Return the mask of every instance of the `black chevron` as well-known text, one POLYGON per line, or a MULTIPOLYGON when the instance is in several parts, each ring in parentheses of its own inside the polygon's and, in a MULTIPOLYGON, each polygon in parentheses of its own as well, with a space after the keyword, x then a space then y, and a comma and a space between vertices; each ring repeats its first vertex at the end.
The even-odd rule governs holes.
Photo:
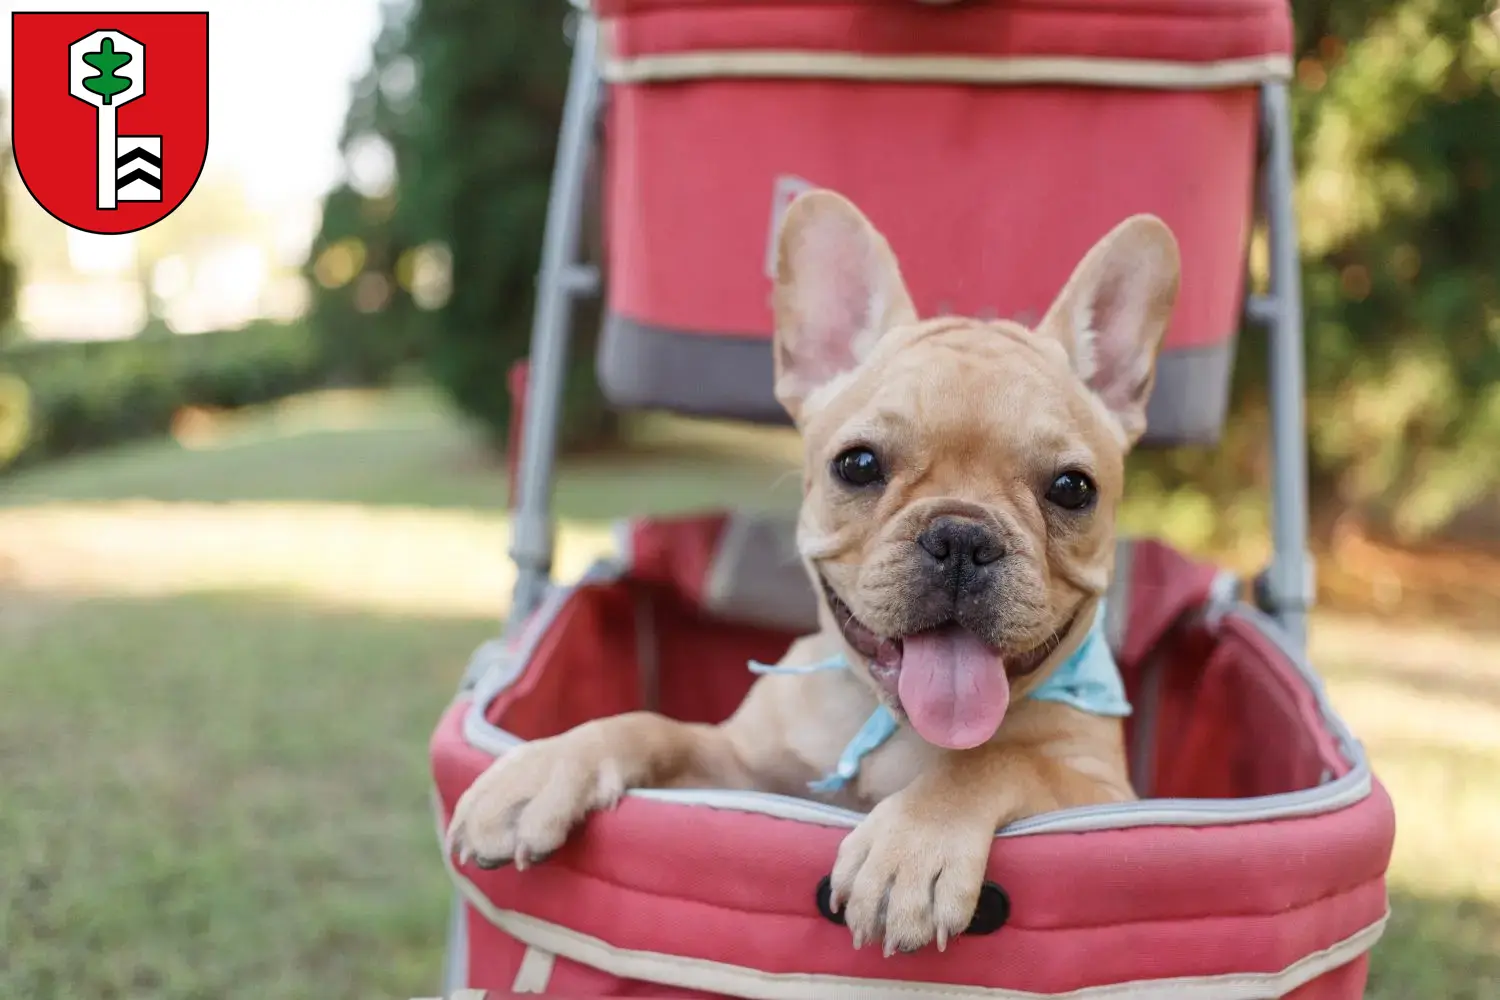
POLYGON ((117 158, 117 169, 123 167, 137 159, 143 160, 160 171, 162 164, 161 159, 142 147, 138 147, 117 158))
POLYGON ((122 190, 130 184, 136 181, 143 181, 160 192, 162 188, 161 180, 147 173, 143 170, 138 169, 118 180, 116 190, 122 190))

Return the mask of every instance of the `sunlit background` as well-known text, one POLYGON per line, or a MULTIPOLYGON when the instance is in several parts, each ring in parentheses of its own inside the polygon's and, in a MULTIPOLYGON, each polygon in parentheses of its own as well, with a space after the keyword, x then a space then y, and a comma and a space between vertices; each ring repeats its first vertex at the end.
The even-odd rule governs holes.
MULTIPOLYGON (((209 10, 213 51, 209 162, 189 201, 158 226, 123 237, 69 231, 35 205, 0 152, 0 998, 245 998, 409 996, 436 992, 447 892, 429 812, 425 742, 473 646, 494 634, 509 602, 506 444, 511 365, 525 354, 538 245, 568 61, 568 5, 560 0, 218 0, 156 3, 150 10, 209 10)), ((1294 94, 1308 328, 1309 428, 1320 605, 1313 619, 1313 658, 1397 801, 1400 832, 1391 874, 1393 921, 1375 955, 1369 995, 1380 1000, 1500 998, 1500 300, 1500 38, 1489 0, 1298 0, 1294 94)), ((610 413, 593 383, 591 311, 585 310, 564 409, 559 574, 572 575, 609 546, 614 518, 727 504, 786 510, 797 502, 796 443, 786 432, 610 413)), ((1219 449, 1140 456, 1124 523, 1243 571, 1261 567, 1269 553, 1264 343, 1246 330, 1230 424, 1219 449)), ((0 18, 0 88, 9 80, 9 20, 0 18)), ((47 10, 100 8, 52 0, 47 10)))
MULTIPOLYGON (((371 62, 371 43, 381 23, 379 0, 330 0, 318 3, 258 2, 210 4, 210 149, 203 175, 188 202, 164 222, 139 233, 116 236, 86 234, 58 225, 12 178, 5 190, 11 244, 20 249, 23 278, 14 318, 29 337, 48 340, 111 339, 134 336, 150 317, 160 318, 172 332, 194 333, 243 325, 257 318, 290 319, 305 313, 309 293, 299 273, 319 224, 322 197, 340 180, 349 177, 371 192, 394 183, 389 154, 378 149, 345 157, 339 139, 352 87, 371 62)), ((0 18, 0 79, 10 80, 11 24, 0 18)), ((161 3, 152 10, 204 10, 204 3, 161 3)), ((99 5, 54 3, 48 11, 93 10, 99 5)), ((415 78, 391 79, 387 87, 413 89, 415 78)))

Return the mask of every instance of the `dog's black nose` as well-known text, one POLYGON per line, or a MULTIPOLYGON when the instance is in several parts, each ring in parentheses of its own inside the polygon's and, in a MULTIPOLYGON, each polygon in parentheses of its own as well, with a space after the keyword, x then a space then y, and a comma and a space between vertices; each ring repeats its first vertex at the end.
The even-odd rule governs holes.
POLYGON ((957 572, 972 568, 985 566, 998 560, 1005 554, 1001 542, 991 530, 979 522, 970 519, 946 516, 937 518, 917 537, 918 544, 937 562, 957 572))

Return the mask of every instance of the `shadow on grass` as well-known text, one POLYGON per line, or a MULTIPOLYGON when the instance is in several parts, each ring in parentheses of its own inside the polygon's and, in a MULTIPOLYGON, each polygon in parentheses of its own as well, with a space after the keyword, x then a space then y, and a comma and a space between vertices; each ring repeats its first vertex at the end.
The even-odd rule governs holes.
MULTIPOLYGON (((124 499, 166 502, 308 502, 474 509, 502 513, 508 501, 504 459, 485 449, 477 433, 450 417, 402 398, 346 427, 283 425, 271 418, 222 437, 188 442, 166 439, 131 444, 55 462, 0 478, 0 508, 54 502, 104 502, 124 499)), ((553 503, 555 516, 576 521, 603 522, 630 515, 677 512, 720 506, 787 508, 801 495, 786 436, 747 428, 712 426, 705 429, 661 420, 643 422, 641 431, 621 448, 568 458, 561 465, 553 503)))
POLYGON ((502 507, 505 499, 505 477, 475 461, 478 445, 456 428, 441 425, 300 431, 188 448, 169 438, 141 442, 59 460, 0 479, 0 506, 128 499, 166 502, 295 501, 448 507, 502 507))
POLYGON ((1474 898, 1426 897, 1402 890, 1391 892, 1391 921, 1373 953, 1366 1000, 1493 1000, 1500 997, 1500 903, 1474 898))

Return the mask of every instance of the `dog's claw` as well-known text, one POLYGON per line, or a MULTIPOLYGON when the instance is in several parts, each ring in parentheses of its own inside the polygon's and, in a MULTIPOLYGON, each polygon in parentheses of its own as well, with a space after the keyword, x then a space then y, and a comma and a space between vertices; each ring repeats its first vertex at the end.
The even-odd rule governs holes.
POLYGON ((847 922, 857 946, 880 939, 884 956, 919 951, 933 942, 943 951, 967 924, 970 913, 960 914, 971 886, 978 889, 994 833, 983 826, 972 827, 935 820, 930 811, 908 803, 900 792, 878 804, 841 845, 835 870, 841 877, 837 882, 847 893, 847 922))
POLYGON ((460 797, 449 825, 448 840, 459 853, 459 865, 472 862, 487 870, 513 864, 517 871, 526 871, 544 862, 591 810, 612 804, 626 789, 619 768, 606 748, 611 741, 599 738, 593 729, 581 727, 559 736, 530 743, 494 761, 460 797))

